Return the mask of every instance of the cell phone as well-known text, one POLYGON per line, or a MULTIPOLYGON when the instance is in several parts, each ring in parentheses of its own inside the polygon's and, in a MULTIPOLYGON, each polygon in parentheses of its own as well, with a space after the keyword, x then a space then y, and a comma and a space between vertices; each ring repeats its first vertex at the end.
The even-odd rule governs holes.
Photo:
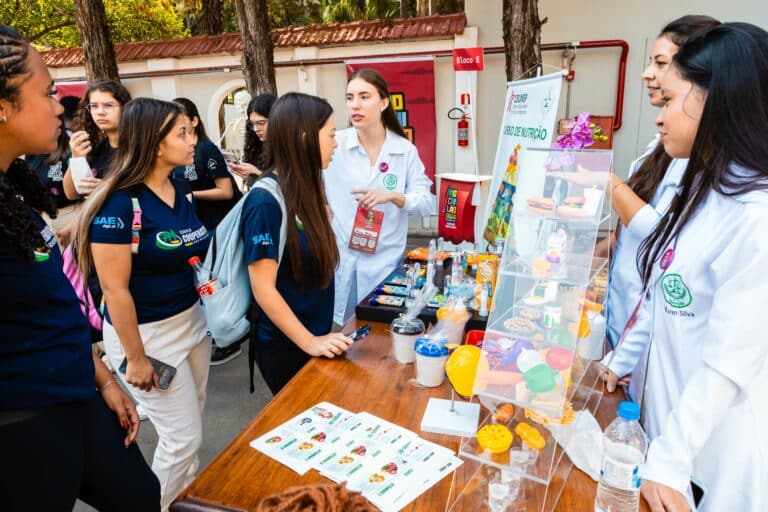
POLYGON ((352 342, 358 341, 364 338, 369 334, 371 330, 371 326, 369 324, 365 324, 348 336, 352 342))
POLYGON ((221 152, 225 160, 230 163, 239 163, 239 156, 236 152, 227 150, 222 150, 221 152))
MULTIPOLYGON (((153 366, 158 376, 158 387, 162 390, 167 390, 176 374, 177 370, 176 368, 154 358, 150 356, 146 356, 153 366)), ((118 370, 125 375, 127 368, 127 357, 123 359, 118 370)))
POLYGON ((702 484, 692 480, 690 482, 694 503, 696 510, 701 510, 707 493, 706 488, 702 484))

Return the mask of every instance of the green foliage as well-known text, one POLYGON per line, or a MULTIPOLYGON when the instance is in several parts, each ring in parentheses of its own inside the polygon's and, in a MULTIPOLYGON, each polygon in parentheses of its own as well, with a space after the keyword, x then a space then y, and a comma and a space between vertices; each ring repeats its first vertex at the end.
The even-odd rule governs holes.
MULTIPOLYGON (((0 0, 0 23, 12 26, 22 33, 38 46, 49 48, 80 46, 80 36, 74 22, 74 0, 0 0)), ((115 42, 147 40, 181 37, 187 34, 182 19, 176 9, 174 3, 169 0, 104 0, 111 38, 115 42)))

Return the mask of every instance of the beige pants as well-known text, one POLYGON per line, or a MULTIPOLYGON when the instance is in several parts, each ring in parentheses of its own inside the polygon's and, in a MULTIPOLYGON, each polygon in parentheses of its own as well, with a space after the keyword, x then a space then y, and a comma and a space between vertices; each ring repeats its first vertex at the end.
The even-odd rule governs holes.
MULTIPOLYGON (((118 376, 137 402, 142 405, 158 434, 159 439, 152 463, 152 469, 160 481, 162 511, 166 510, 181 491, 189 485, 195 477, 199 464, 197 453, 202 442, 202 413, 204 408, 209 370, 211 344, 201 306, 197 303, 190 308, 172 317, 159 321, 138 325, 146 354, 176 368, 177 372, 169 388, 165 390, 154 388, 148 393, 126 383, 124 374, 117 372, 118 376)), ((113 368, 119 368, 124 357, 124 350, 112 325, 105 321, 103 329, 104 345, 113 368)))

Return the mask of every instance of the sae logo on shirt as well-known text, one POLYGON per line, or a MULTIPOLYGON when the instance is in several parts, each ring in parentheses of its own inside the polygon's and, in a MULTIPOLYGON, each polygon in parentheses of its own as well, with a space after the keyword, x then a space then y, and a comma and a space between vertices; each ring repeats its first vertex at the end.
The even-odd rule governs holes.
POLYGON ((122 219, 118 217, 108 216, 96 216, 93 221, 93 225, 99 226, 104 229, 115 229, 122 230, 125 226, 125 225, 122 219))
POLYGON ((272 238, 270 233, 264 233, 253 236, 252 241, 254 246, 260 245, 264 246, 268 246, 273 244, 272 238))

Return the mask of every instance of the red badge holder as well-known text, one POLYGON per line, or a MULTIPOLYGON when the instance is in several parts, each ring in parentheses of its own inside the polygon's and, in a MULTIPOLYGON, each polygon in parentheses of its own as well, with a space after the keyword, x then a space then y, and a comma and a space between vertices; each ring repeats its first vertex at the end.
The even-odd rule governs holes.
POLYGON ((382 211, 375 210, 358 207, 356 214, 348 247, 353 250, 364 253, 375 254, 379 239, 384 215, 382 211))

